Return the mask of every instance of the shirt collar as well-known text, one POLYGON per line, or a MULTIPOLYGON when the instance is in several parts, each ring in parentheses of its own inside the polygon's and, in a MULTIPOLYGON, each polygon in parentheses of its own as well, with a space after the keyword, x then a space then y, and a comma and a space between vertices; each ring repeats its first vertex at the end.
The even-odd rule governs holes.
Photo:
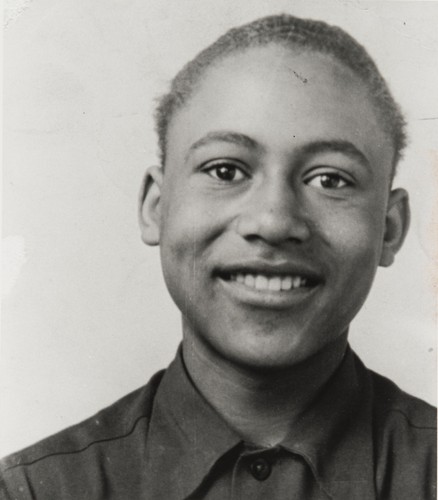
POLYGON ((180 347, 175 359, 171 364, 164 375, 156 396, 149 429, 147 462, 154 478, 160 478, 161 471, 166 471, 166 476, 154 482, 153 488, 157 498, 186 498, 198 487, 214 465, 224 454, 240 444, 242 440, 225 422, 193 385, 185 368, 180 347))
POLYGON ((363 500, 374 498, 374 478, 372 427, 372 393, 367 370, 352 350, 348 347, 342 363, 314 401, 299 418, 292 433, 281 444, 294 453, 300 454, 310 466, 316 479, 329 496, 344 498, 351 498, 353 490, 356 498, 363 500))
MULTIPOLYGON (((310 407, 302 414, 293 431, 281 444, 284 448, 303 457, 309 465, 322 489, 331 497, 347 497, 353 490, 361 500, 373 499, 373 455, 371 433, 371 398, 369 386, 366 382, 366 370, 349 347, 342 363, 310 407)), ((233 431, 195 388, 185 369, 180 349, 176 358, 166 371, 157 393, 149 429, 147 459, 151 476, 154 480, 153 488, 158 497, 187 498, 199 485, 222 456, 242 444, 241 438, 233 431), (166 476, 159 478, 164 469, 166 476)))

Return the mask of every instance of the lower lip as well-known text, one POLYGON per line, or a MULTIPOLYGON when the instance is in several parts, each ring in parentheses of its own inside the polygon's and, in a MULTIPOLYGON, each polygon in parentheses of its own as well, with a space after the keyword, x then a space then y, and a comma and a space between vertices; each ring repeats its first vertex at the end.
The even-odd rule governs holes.
POLYGON ((259 290, 245 285, 234 280, 226 280, 219 278, 217 279, 227 294, 231 295, 233 299, 248 305, 256 307, 272 309, 285 309, 300 305, 311 297, 319 287, 320 285, 300 287, 287 290, 274 291, 270 290, 259 290))

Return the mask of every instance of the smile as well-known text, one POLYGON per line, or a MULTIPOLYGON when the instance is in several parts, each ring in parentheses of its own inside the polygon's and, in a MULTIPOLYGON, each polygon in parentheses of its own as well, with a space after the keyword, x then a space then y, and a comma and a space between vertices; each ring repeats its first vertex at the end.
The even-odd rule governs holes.
POLYGON ((276 292, 287 291, 307 286, 308 282, 307 278, 299 276, 287 275, 281 276, 275 275, 240 273, 230 275, 229 281, 235 281, 249 288, 262 291, 269 291, 276 292))
POLYGON ((222 270, 217 273, 218 281, 227 295, 236 302, 256 307, 272 309, 285 309, 302 305, 319 289, 322 282, 321 277, 311 270, 289 265, 275 265, 260 264, 256 266, 249 266, 235 267, 226 271, 222 270))

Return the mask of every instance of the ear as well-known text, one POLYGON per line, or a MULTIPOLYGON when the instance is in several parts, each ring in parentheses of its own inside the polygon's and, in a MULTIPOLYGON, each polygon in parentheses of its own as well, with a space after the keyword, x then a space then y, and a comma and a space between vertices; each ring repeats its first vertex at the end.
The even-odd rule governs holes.
POLYGON ((390 192, 385 223, 385 230, 381 256, 379 265, 385 267, 390 266, 393 262, 396 254, 402 246, 409 227, 410 219, 410 214, 408 193, 403 189, 396 189, 390 192))
POLYGON ((163 177, 162 167, 154 166, 148 169, 144 177, 141 187, 139 197, 139 207, 138 214, 142 240, 148 245, 154 246, 159 244, 160 234, 160 215, 161 189, 163 177))

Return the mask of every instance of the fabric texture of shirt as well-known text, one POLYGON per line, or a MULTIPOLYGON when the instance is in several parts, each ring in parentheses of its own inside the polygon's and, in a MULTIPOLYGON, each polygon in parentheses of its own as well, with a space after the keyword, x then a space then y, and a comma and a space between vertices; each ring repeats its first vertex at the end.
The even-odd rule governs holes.
POLYGON ((244 442, 225 422, 196 389, 185 369, 181 351, 166 371, 159 372, 144 386, 87 420, 6 458, 1 461, 0 495, 1 500, 75 500, 116 499, 120 500, 245 499, 291 499, 304 500, 329 499, 352 500, 427 500, 436 498, 436 411, 430 405, 405 393, 389 380, 368 370, 349 348, 344 360, 314 402, 302 415, 290 434, 281 444, 271 448, 263 448, 244 442))

